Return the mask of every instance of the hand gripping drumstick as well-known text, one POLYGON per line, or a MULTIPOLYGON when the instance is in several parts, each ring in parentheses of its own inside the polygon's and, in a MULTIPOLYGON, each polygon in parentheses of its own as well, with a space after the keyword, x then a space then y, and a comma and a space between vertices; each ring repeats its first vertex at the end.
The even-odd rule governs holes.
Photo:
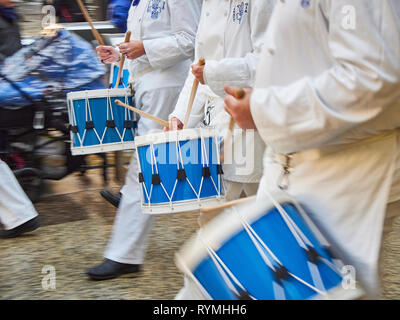
MULTIPOLYGON (((225 146, 229 143, 232 136, 233 131, 234 127, 235 121, 233 117, 231 117, 230 120, 227 134, 224 140, 224 147, 221 153, 220 158, 221 162, 225 161, 224 160, 224 154, 225 146)), ((240 100, 244 98, 246 93, 245 92, 243 89, 239 88, 233 92, 233 96, 237 99, 240 100)))
MULTIPOLYGON (((187 111, 185 116, 183 129, 186 129, 189 119, 192 108, 199 84, 199 80, 196 78, 193 83, 192 89, 190 97, 187 111)), ((200 59, 198 63, 199 66, 204 66, 205 64, 205 59, 200 59)))
POLYGON ((134 107, 128 105, 124 103, 119 100, 115 100, 115 104, 124 107, 137 113, 142 116, 146 117, 155 122, 161 125, 161 126, 169 128, 169 122, 162 119, 161 119, 143 111, 134 107))
MULTIPOLYGON (((118 88, 119 85, 121 80, 121 76, 122 74, 123 68, 125 61, 126 56, 124 53, 121 58, 119 68, 119 70, 116 83, 114 88, 118 88)), ((130 42, 131 32, 129 31, 128 30, 125 36, 125 43, 130 42)))
POLYGON ((81 0, 77 0, 77 2, 85 18, 85 19, 89 24, 91 28, 93 34, 99 45, 104 45, 104 42, 101 36, 97 30, 95 28, 93 24, 89 14, 86 8, 81 0))

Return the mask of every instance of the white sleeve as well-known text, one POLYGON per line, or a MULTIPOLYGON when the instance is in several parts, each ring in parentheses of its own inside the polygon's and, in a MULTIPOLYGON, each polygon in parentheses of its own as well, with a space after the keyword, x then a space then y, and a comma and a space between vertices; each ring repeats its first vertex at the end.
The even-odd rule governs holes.
POLYGON ((164 69, 173 66, 182 61, 189 59, 193 59, 195 42, 198 24, 200 17, 200 6, 198 1, 193 1, 169 0, 167 3, 169 8, 171 29, 172 35, 166 37, 144 40, 143 42, 147 57, 153 69, 164 69))
MULTIPOLYGON (((194 77, 190 69, 189 73, 179 97, 174 111, 170 114, 169 118, 175 117, 179 119, 182 123, 184 122, 187 109, 195 77, 194 77)), ((189 120, 188 127, 197 127, 201 122, 204 118, 204 106, 206 102, 208 95, 205 90, 205 86, 199 84, 195 99, 193 104, 189 120)))
POLYGON ((305 77, 285 87, 272 87, 255 89, 251 99, 251 111, 257 127, 265 142, 277 152, 288 153, 321 146, 332 141, 341 134, 375 118, 400 99, 400 2, 396 0, 374 1, 366 3, 358 0, 329 0, 328 10, 329 28, 328 42, 332 57, 335 61, 333 67, 314 77, 305 77), (345 5, 353 5, 357 10, 357 27, 353 30, 345 30, 341 24, 341 9, 345 5))
MULTIPOLYGON (((225 95, 224 86, 228 85, 240 87, 253 87, 258 60, 264 43, 264 36, 267 29, 268 23, 273 10, 274 0, 254 0, 250 9, 250 26, 251 32, 250 36, 252 41, 253 50, 240 58, 226 58, 218 61, 212 60, 207 60, 204 70, 204 78, 205 82, 211 89, 214 93, 222 97, 225 95)), ((240 39, 237 40, 240 44, 240 39)))

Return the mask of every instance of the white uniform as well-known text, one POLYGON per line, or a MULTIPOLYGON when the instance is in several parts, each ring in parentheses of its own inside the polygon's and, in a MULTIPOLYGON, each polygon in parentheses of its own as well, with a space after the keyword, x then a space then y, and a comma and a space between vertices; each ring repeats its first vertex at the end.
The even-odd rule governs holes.
POLYGON ((399 214, 398 206, 400 197, 399 187, 400 145, 398 130, 400 122, 400 2, 396 0, 365 1, 353 0, 278 1, 270 22, 251 101, 251 112, 260 134, 269 147, 264 158, 264 174, 259 191, 259 198, 265 197, 265 191, 275 188, 282 169, 283 154, 295 153, 291 160, 292 171, 289 177, 289 193, 302 202, 314 219, 346 261, 357 269, 356 279, 363 283, 369 298, 379 295, 378 263, 385 215, 399 214))
MULTIPOLYGON (((196 61, 203 57, 206 61, 204 72, 205 85, 199 85, 188 125, 190 127, 205 125, 214 126, 226 130, 230 119, 224 108, 224 85, 230 85, 240 87, 253 87, 257 63, 264 43, 265 33, 275 0, 249 0, 245 1, 233 0, 228 1, 214 0, 203 1, 202 12, 196 42, 196 61)), ((262 156, 265 146, 260 136, 256 133, 246 136, 240 128, 236 127, 234 131, 233 143, 233 150, 228 150, 225 154, 232 154, 231 160, 225 156, 224 171, 224 178, 227 188, 226 192, 228 200, 233 200, 239 198, 243 192, 248 196, 256 194, 262 174, 262 156), (246 155, 243 162, 237 160, 243 158, 242 154, 246 155)), ((183 122, 185 117, 194 76, 190 72, 175 109, 170 118, 175 117, 183 122)), ((194 299, 198 296, 195 288, 189 279, 185 279, 185 286, 176 298, 181 299, 194 299)), ((224 147, 231 149, 232 145, 224 147)))
POLYGON ((5 230, 10 230, 15 228, 34 218, 38 215, 32 203, 23 190, 7 164, 0 160, 0 222, 4 227, 5 230))
MULTIPOLYGON (((251 87, 254 82, 257 63, 264 41, 264 36, 273 7, 274 0, 265 1, 260 0, 240 1, 236 0, 224 1, 210 0, 204 2, 196 42, 196 61, 200 58, 204 58, 206 62, 204 73, 205 86, 200 84, 189 120, 188 127, 194 127, 204 125, 214 126, 223 129, 227 129, 230 117, 224 109, 224 85, 229 85, 241 87, 251 87)), ((225 157, 224 170, 224 178, 229 181, 243 183, 259 183, 262 173, 262 163, 261 159, 264 148, 264 144, 256 132, 253 137, 249 136, 245 139, 242 130, 235 128, 233 142, 234 147, 232 152, 232 145, 224 147, 231 150, 225 153, 233 156, 225 157), (246 154, 246 161, 233 161, 243 158, 242 154, 246 154)), ((194 77, 190 71, 174 111, 170 116, 184 121, 194 77)))
MULTIPOLYGON (((130 73, 135 91, 135 104, 144 111, 166 120, 175 105, 194 56, 194 46, 201 6, 200 0, 190 0, 186 1, 174 0, 141 0, 138 5, 131 7, 127 25, 132 34, 131 40, 142 40, 147 54, 135 60, 129 60, 130 73)), ((143 263, 147 240, 154 220, 154 216, 142 214, 136 153, 134 153, 131 160, 124 187, 121 191, 123 195, 119 206, 112 233, 105 255, 108 259, 122 263, 133 264, 139 264, 143 263)), ((141 118, 138 124, 138 134, 143 135, 162 128, 157 124, 145 118, 141 118)))

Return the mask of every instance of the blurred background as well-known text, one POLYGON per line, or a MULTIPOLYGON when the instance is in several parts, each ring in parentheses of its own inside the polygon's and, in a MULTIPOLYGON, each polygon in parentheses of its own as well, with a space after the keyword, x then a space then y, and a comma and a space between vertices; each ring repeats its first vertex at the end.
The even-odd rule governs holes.
MULTIPOLYGON (((56 6, 58 22, 62 23, 69 22, 85 22, 84 18, 75 1, 67 0, 62 1, 56 0, 39 0, 33 1, 19 0, 15 0, 17 11, 21 18, 20 22, 22 35, 27 37, 32 36, 37 36, 41 30, 41 25, 42 9, 43 5, 51 5, 56 6)), ((107 8, 109 4, 110 0, 85 0, 84 2, 90 15, 94 21, 107 21, 107 8)))

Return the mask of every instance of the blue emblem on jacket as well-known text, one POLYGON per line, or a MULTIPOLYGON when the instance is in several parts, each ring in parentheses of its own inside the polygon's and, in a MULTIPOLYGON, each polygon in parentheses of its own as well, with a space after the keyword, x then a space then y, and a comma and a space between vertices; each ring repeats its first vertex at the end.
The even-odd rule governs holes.
POLYGON ((151 12, 151 18, 157 20, 161 12, 165 9, 166 3, 166 1, 164 0, 150 0, 149 3, 147 10, 147 12, 151 12))
POLYGON ((247 14, 248 14, 249 6, 249 2, 241 2, 241 3, 235 6, 233 10, 233 22, 239 21, 238 22, 240 25, 242 21, 244 16, 247 14))
POLYGON ((301 5, 303 8, 307 8, 309 7, 311 3, 310 2, 312 1, 308 0, 303 0, 301 1, 301 5))

